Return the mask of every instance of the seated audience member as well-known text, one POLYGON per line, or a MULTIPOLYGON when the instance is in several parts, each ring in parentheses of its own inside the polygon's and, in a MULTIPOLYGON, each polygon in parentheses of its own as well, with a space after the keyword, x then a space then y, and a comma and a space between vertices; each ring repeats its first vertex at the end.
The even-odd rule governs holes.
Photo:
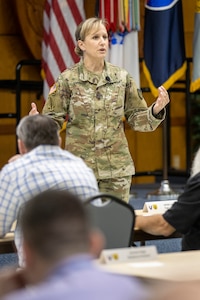
MULTIPOLYGON (((49 116, 39 115, 27 116, 22 119, 17 127, 18 146, 20 154, 18 159, 11 159, 11 162, 5 165, 0 172, 0 236, 4 236, 10 229, 12 224, 16 219, 21 205, 35 195, 48 189, 52 189, 67 190, 76 194, 83 200, 98 193, 98 188, 95 176, 90 168, 88 168, 84 161, 65 150, 61 149, 60 144, 60 138, 57 125, 49 116)), ((15 242, 17 249, 19 260, 19 265, 23 266, 23 260, 21 244, 20 233, 18 229, 15 230, 15 242)))
POLYGON ((191 175, 186 184, 184 191, 178 198, 177 202, 174 203, 171 208, 167 210, 164 214, 159 214, 148 216, 137 216, 135 226, 140 229, 149 233, 156 235, 162 235, 167 236, 171 235, 175 230, 183 234, 182 243, 182 250, 200 250, 200 148, 196 154, 192 166, 191 171, 191 175))
POLYGON ((2 299, 13 300, 44 300, 59 299, 88 300, 92 299, 99 300, 137 300, 146 299, 147 291, 136 278, 110 274, 103 271, 95 265, 94 260, 100 253, 103 247, 104 240, 100 233, 90 227, 89 220, 86 209, 83 204, 77 196, 66 191, 50 190, 37 195, 37 196, 25 203, 20 212, 19 217, 19 225, 21 228, 24 242, 23 245, 25 257, 25 268, 16 272, 0 276, 0 295, 8 295, 2 299))

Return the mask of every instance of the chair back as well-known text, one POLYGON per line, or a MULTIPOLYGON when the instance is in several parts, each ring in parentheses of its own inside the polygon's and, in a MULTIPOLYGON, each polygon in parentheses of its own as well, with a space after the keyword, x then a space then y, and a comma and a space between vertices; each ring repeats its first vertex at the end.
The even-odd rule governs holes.
POLYGON ((99 194, 89 198, 86 202, 87 208, 91 222, 92 226, 97 228, 101 230, 104 235, 106 242, 105 249, 109 249, 118 248, 128 247, 132 245, 134 231, 135 217, 134 208, 117 197, 110 194, 99 194), (95 204, 98 198, 102 200, 102 204, 100 205, 95 204))

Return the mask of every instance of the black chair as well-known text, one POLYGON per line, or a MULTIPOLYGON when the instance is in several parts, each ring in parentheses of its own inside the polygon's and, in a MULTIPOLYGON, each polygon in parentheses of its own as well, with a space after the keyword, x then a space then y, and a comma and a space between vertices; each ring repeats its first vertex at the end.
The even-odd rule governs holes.
POLYGON ((110 194, 99 194, 89 198, 86 202, 86 206, 88 211, 92 226, 97 228, 101 230, 104 235, 106 242, 105 249, 122 248, 131 246, 133 242, 134 229, 135 221, 135 215, 133 207, 116 197, 110 194), (100 205, 96 205, 97 198, 102 204, 100 205))

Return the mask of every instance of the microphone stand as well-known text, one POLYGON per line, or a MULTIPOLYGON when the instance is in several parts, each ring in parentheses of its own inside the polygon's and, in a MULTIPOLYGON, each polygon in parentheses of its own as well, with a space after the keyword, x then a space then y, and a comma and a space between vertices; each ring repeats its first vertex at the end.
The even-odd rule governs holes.
POLYGON ((164 122, 163 120, 163 133, 162 137, 163 141, 163 179, 160 186, 157 190, 147 194, 147 198, 151 200, 176 200, 180 193, 175 192, 170 186, 168 178, 168 166, 167 147, 168 145, 167 140, 168 130, 167 126, 169 122, 167 122, 168 118, 165 118, 164 122))

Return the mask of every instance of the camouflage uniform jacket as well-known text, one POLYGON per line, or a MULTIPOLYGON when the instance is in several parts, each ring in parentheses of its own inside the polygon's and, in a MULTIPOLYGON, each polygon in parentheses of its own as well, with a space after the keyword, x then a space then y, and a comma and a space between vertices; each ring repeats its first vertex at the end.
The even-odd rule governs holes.
POLYGON ((82 158, 90 168, 92 168, 97 179, 113 178, 126 176, 134 174, 135 170, 134 165, 129 149, 124 130, 124 125, 123 120, 124 116, 132 129, 145 132, 155 130, 165 117, 164 109, 159 118, 155 118, 152 113, 152 108, 153 104, 148 108, 140 90, 138 90, 134 81, 127 71, 111 64, 106 61, 104 71, 100 76, 85 70, 82 60, 71 68, 66 70, 59 76, 57 81, 51 89, 47 100, 43 109, 43 114, 48 114, 62 127, 67 115, 68 120, 66 132, 66 149, 76 155, 82 158))

